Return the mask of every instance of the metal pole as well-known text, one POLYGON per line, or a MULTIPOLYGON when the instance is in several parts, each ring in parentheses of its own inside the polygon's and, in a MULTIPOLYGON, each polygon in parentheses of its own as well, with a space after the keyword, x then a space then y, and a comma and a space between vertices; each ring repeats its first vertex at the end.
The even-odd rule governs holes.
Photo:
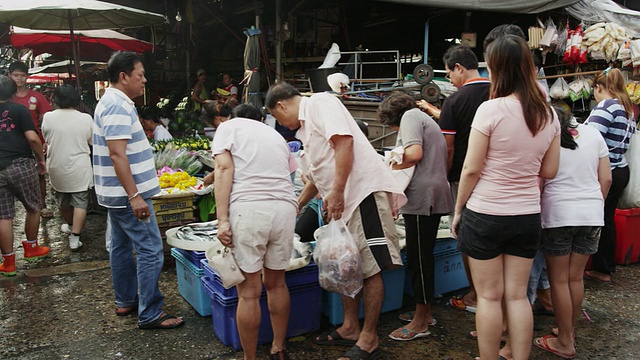
POLYGON ((427 64, 428 62, 428 57, 429 37, 429 20, 427 20, 426 22, 425 20, 424 40, 423 62, 423 64, 427 64))
POLYGON ((189 47, 190 49, 189 40, 190 36, 187 33, 188 30, 190 33, 190 26, 187 26, 187 31, 184 32, 186 39, 182 39, 184 40, 186 55, 186 90, 189 97, 191 89, 190 78, 190 54, 189 47))
POLYGON ((79 62, 79 58, 75 43, 75 38, 73 28, 73 22, 70 9, 68 12, 68 20, 70 31, 70 37, 72 49, 72 55, 74 63, 75 69, 76 80, 77 90, 79 94, 82 94, 81 88, 80 77, 79 62))
POLYGON ((275 8, 276 16, 275 22, 276 26, 276 43, 275 41, 276 47, 275 51, 276 61, 276 81, 282 81, 282 27, 280 14, 281 10, 281 0, 276 0, 275 8))

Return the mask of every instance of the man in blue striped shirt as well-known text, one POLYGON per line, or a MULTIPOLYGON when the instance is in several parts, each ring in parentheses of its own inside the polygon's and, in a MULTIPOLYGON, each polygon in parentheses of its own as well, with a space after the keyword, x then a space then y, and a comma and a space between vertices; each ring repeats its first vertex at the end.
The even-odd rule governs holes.
POLYGON ((144 67, 138 55, 132 52, 116 52, 109 61, 107 67, 111 84, 97 105, 94 116, 93 141, 93 151, 95 186, 99 204, 108 208, 111 227, 110 261, 117 307, 115 315, 122 316, 137 313, 140 329, 168 329, 183 325, 185 321, 162 311, 163 297, 158 288, 158 281, 163 263, 163 245, 150 198, 160 192, 152 151, 140 122, 132 99, 143 95, 146 81, 144 67), (137 252, 137 264, 133 257, 132 248, 137 252))

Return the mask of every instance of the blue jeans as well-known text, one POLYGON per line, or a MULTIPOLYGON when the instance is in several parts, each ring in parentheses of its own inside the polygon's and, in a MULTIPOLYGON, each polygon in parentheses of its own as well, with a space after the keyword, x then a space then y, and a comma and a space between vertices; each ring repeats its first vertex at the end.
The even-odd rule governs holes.
POLYGON ((110 257, 112 277, 117 307, 129 307, 138 305, 138 319, 140 324, 147 324, 157 319, 162 315, 163 297, 159 290, 158 282, 164 261, 162 239, 156 220, 151 200, 146 199, 151 214, 149 223, 138 221, 129 205, 125 208, 109 208, 108 211, 111 224, 111 238, 110 257), (137 258, 135 262, 132 251, 136 250, 137 258))
POLYGON ((529 300, 530 304, 534 304, 537 296, 537 289, 548 289, 550 285, 547 274, 545 257, 544 252, 538 251, 533 261, 529 279, 529 283, 527 291, 527 296, 529 300))

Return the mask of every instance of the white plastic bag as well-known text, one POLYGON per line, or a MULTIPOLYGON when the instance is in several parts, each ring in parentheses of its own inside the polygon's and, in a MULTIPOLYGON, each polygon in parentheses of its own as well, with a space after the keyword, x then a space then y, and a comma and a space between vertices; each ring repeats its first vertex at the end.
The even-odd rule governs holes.
POLYGON ((557 41, 558 36, 558 32, 556 26, 553 21, 552 19, 549 19, 546 24, 544 33, 541 40, 540 41, 540 45, 545 47, 549 47, 557 41))
POLYGON ((569 93, 570 89, 568 84, 565 79, 561 77, 556 80, 549 90, 549 96, 554 99, 564 99, 569 97, 569 93))
POLYGON ((617 207, 621 209, 638 208, 640 207, 640 131, 636 131, 631 138, 629 143, 629 147, 625 155, 626 158, 629 165, 630 175, 629 181, 621 196, 617 207))
MULTIPOLYGON (((399 170, 391 170, 394 179, 399 186, 402 191, 406 189, 411 181, 412 178, 415 171, 415 166, 411 166, 411 167, 399 170)), ((393 163, 402 164, 404 155, 404 149, 401 145, 389 151, 385 151, 385 162, 390 168, 393 163)))
POLYGON ((319 66, 319 69, 330 68, 335 67, 335 66, 341 58, 339 45, 335 43, 333 43, 326 56, 321 66, 319 66))
POLYGON ((360 254, 355 240, 348 230, 343 220, 340 219, 331 221, 318 236, 314 253, 314 257, 318 266, 320 286, 326 290, 353 298, 360 292, 363 286, 363 278, 360 254))

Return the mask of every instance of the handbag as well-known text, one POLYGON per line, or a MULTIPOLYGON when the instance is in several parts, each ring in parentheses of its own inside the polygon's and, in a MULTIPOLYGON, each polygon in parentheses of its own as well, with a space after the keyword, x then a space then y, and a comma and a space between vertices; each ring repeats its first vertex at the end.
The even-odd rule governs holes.
POLYGON ((218 249, 208 260, 209 266, 216 271, 222 281, 224 289, 228 289, 241 283, 245 280, 245 277, 238 266, 235 258, 227 246, 222 249, 218 249))

